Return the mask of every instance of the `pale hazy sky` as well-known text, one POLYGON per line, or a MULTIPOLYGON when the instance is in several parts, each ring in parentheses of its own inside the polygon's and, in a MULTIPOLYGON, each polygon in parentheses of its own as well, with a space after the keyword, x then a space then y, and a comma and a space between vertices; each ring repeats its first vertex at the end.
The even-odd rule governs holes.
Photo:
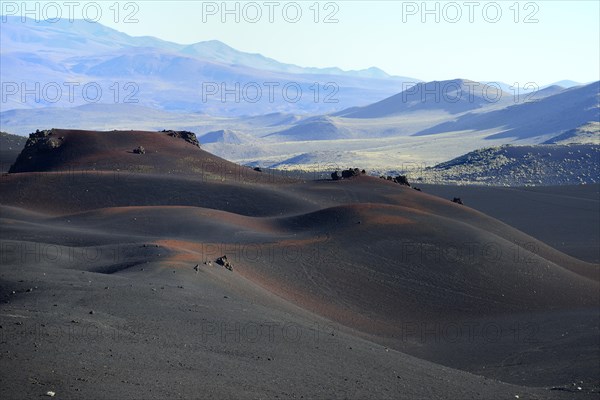
MULTIPOLYGON (((154 1, 117 2, 120 12, 116 15, 113 1, 99 2, 102 13, 101 23, 134 36, 149 35, 184 44, 217 39, 239 50, 262 54, 280 61, 305 66, 327 67, 335 66, 345 69, 361 69, 376 66, 391 74, 413 77, 425 80, 461 78, 483 81, 500 81, 523 84, 531 81, 543 85, 564 79, 588 82, 600 79, 600 6, 598 1, 433 1, 321 1, 227 1, 226 6, 232 13, 224 13, 223 1, 154 1), (125 23, 126 16, 132 13, 137 22, 125 23), (424 7, 433 12, 426 15, 424 7), (328 16, 331 23, 324 23, 328 16)), ((80 7, 75 9, 74 16, 81 19, 83 6, 91 2, 79 1, 80 7)), ((88 9, 90 18, 94 18, 95 6, 88 9)), ((40 10, 47 1, 29 3, 39 3, 40 10)), ((63 8, 63 18, 68 10, 63 8)))

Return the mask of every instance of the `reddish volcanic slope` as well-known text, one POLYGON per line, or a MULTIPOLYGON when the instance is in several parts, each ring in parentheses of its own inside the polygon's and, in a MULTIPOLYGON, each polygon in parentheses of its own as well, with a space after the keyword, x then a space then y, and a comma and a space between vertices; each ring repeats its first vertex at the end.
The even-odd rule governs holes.
MULTIPOLYGON (((8 295, 5 314, 17 315, 22 306, 42 311, 57 293, 64 302, 50 315, 70 321, 76 313, 91 307, 102 311, 84 318, 100 330, 131 319, 160 339, 169 333, 191 349, 175 358, 196 365, 187 358, 194 354, 212 363, 221 374, 215 381, 203 376, 200 386, 210 388, 207 397, 247 394, 251 397, 286 395, 361 397, 366 392, 380 397, 437 398, 513 398, 520 393, 535 398, 563 398, 577 380, 582 397, 598 391, 598 336, 599 267, 566 255, 501 222, 472 209, 391 182, 364 176, 338 181, 300 181, 236 165, 209 154, 189 141, 163 132, 116 131, 112 132, 52 130, 23 152, 8 175, 2 176, 0 197, 3 255, 2 289, 18 292, 19 281, 38 282, 40 293, 8 295), (312 320, 329 327, 337 343, 334 348, 314 339, 262 343, 224 340, 220 332, 202 340, 196 337, 208 321, 216 326, 244 323, 289 322, 308 333, 312 320), (374 370, 368 378, 348 380, 368 365, 374 370), (233 365, 242 361, 263 374, 259 377, 233 365), (220 267, 214 260, 226 254, 234 271, 220 267), (116 285, 124 289, 108 296, 98 285, 116 285), (283 379, 280 392, 276 392, 269 377, 283 379), (144 154, 132 152, 141 145, 144 154)), ((108 391, 126 390, 111 380, 98 378, 108 391)), ((195 384, 179 374, 189 395, 195 384)), ((134 345, 142 354, 149 342, 141 341, 134 345)), ((18 376, 3 373, 3 379, 19 380, 18 376)), ((159 359, 170 358, 166 352, 157 351, 159 359)), ((149 379, 135 376, 132 381, 145 382, 149 379)))

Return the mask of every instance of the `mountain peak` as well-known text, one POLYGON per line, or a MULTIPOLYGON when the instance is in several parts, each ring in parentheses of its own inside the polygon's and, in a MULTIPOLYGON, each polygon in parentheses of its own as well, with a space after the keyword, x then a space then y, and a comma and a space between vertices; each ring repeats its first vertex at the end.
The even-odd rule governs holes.
POLYGON ((181 50, 185 52, 188 49, 209 49, 218 50, 237 51, 230 46, 218 40, 208 40, 206 41, 202 41, 191 44, 184 47, 181 50))
POLYGON ((427 111, 442 111, 452 114, 458 114, 491 105, 504 98, 508 98, 507 94, 493 84, 488 87, 483 83, 461 78, 451 79, 451 80, 420 82, 408 88, 399 93, 378 102, 364 107, 348 109, 334 115, 352 118, 380 118, 400 114, 404 112, 427 111))

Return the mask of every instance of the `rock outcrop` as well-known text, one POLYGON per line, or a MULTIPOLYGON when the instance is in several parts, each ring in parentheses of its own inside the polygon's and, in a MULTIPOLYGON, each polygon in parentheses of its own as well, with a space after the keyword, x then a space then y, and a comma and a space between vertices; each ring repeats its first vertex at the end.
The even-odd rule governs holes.
POLYGON ((169 136, 177 138, 180 138, 191 144, 196 145, 194 146, 200 147, 200 144, 196 136, 193 132, 187 131, 162 130, 164 131, 161 131, 165 133, 169 136))
POLYGON ((37 155, 50 152, 59 148, 63 143, 64 138, 56 136, 54 129, 48 130, 36 130, 36 132, 30 134, 24 148, 19 155, 14 163, 9 170, 9 173, 20 172, 16 170, 15 166, 22 162, 35 158, 37 155))
POLYGON ((332 180, 347 179, 357 176, 366 174, 366 173, 365 169, 361 170, 357 168, 350 168, 346 170, 341 171, 341 176, 338 171, 334 171, 331 175, 332 180))

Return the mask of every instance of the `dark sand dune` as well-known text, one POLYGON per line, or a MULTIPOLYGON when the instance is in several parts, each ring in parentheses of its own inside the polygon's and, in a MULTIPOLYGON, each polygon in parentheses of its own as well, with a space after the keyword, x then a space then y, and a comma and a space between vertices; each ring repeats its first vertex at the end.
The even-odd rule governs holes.
POLYGON ((54 131, 64 143, 39 157, 18 161, 14 169, 26 171, 2 176, 0 205, 2 258, 0 319, 6 331, 2 361, 19 367, 1 372, 3 397, 31 397, 53 390, 68 397, 245 397, 422 398, 539 399, 580 397, 594 399, 600 389, 598 360, 599 266, 575 259, 514 228, 473 209, 376 178, 362 177, 340 181, 293 181, 244 169, 244 174, 228 173, 241 168, 216 158, 180 138, 149 132, 54 131), (225 254, 234 268, 230 272, 214 261, 225 254), (147 154, 127 153, 140 144, 147 154), (203 167, 219 165, 220 175, 203 167), (126 173, 115 173, 114 164, 126 173))
POLYGON ((11 172, 76 171, 97 171, 153 173, 157 172, 164 175, 191 176, 208 180, 235 180, 239 182, 246 180, 253 183, 264 182, 272 183, 274 176, 265 176, 249 168, 240 166, 222 159, 200 149, 192 143, 164 132, 122 131, 111 131, 100 134, 94 131, 53 129, 46 135, 40 138, 31 153, 23 153, 23 157, 18 159, 11 172), (134 150, 140 146, 144 148, 146 154, 135 154, 134 150))
POLYGON ((174 176, 124 173, 118 172, 65 171, 56 173, 33 173, 11 174, 2 178, 5 189, 1 195, 3 204, 19 206, 31 209, 40 209, 57 214, 93 210, 98 208, 140 206, 194 206, 224 210, 244 215, 264 216, 279 215, 305 209, 307 210, 317 206, 304 203, 284 189, 277 189, 275 185, 252 184, 243 178, 241 183, 236 183, 234 178, 206 178, 193 179, 174 176), (44 197, 39 196, 40 191, 45 193, 44 197))
POLYGON ((496 218, 532 236, 565 253, 588 262, 600 263, 600 185, 592 185, 580 185, 540 187, 500 187, 478 186, 420 185, 425 192, 449 199, 459 197, 469 206, 496 218))

